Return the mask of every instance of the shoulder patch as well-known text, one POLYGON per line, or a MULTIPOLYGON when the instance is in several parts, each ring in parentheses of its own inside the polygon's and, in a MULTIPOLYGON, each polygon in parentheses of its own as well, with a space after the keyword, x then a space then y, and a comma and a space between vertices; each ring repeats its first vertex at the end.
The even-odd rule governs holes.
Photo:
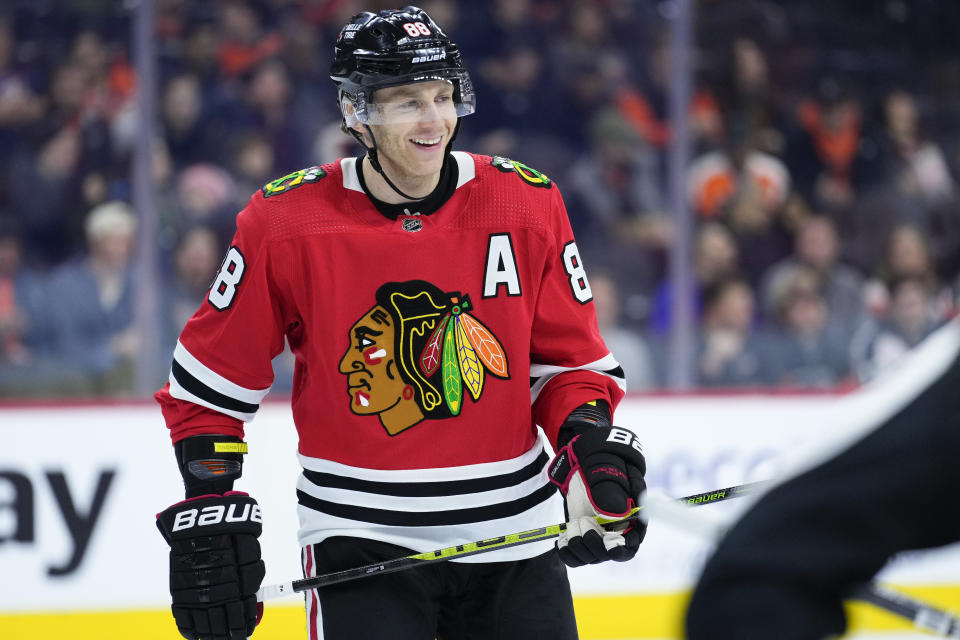
POLYGON ((546 175, 522 163, 499 156, 494 156, 491 161, 491 165, 495 167, 499 170, 506 173, 514 172, 523 179, 526 183, 536 187, 549 188, 554 184, 546 175))
POLYGON ((314 166, 308 168, 299 170, 270 182, 263 186, 261 190, 265 198, 287 192, 306 183, 313 183, 326 176, 327 174, 325 170, 319 166, 314 166))

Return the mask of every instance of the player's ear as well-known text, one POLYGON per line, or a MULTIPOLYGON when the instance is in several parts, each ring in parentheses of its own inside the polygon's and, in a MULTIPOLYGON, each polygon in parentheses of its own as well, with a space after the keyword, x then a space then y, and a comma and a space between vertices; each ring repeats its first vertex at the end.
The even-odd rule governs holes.
POLYGON ((355 135, 359 135, 363 141, 363 144, 368 148, 373 146, 373 142, 368 132, 367 128, 359 124, 357 124, 350 127, 351 132, 355 132, 355 135))

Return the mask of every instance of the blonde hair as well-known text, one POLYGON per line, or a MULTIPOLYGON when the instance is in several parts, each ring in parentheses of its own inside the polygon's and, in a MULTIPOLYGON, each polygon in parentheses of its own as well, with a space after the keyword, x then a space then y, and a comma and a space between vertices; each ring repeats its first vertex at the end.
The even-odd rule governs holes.
POLYGON ((96 206, 87 215, 84 227, 85 235, 88 241, 101 238, 112 233, 134 234, 137 225, 135 213, 130 205, 121 201, 109 201, 96 206))

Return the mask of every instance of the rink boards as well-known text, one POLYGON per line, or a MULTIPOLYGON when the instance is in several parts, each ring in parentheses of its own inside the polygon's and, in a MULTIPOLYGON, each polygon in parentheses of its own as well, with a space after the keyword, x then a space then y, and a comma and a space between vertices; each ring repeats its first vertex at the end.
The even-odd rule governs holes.
MULTIPOLYGON (((0 637, 12 640, 61 637, 113 639, 134 636, 146 639, 179 637, 167 612, 166 546, 153 525, 155 513, 181 497, 181 485, 160 413, 152 404, 0 408, 0 573, 0 637)), ((648 485, 673 497, 777 476, 803 448, 848 427, 850 403, 835 395, 772 395, 630 397, 622 404, 615 420, 640 434, 648 462, 648 485)), ((679 638, 685 598, 711 548, 709 543, 655 522, 634 561, 570 571, 583 639, 679 638)), ((263 544, 268 584, 300 577, 294 487, 297 475, 296 440, 288 406, 279 402, 265 404, 247 431, 251 452, 240 488, 252 491, 265 510, 263 544)), ((894 560, 880 577, 926 601, 960 611, 960 546, 942 550, 907 554, 894 560)), ((256 639, 303 637, 303 611, 293 599, 269 606, 256 639)), ((854 607, 854 629, 871 637, 902 638, 909 625, 865 605, 854 607)), ((748 498, 702 507, 704 515, 727 521, 748 504, 748 498)))

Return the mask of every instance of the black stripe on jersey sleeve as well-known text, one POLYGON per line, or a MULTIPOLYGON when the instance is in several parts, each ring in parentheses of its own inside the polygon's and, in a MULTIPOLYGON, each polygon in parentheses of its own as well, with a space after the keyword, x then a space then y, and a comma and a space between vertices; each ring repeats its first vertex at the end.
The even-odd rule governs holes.
POLYGON ((621 379, 625 379, 625 374, 621 366, 617 366, 617 367, 613 369, 605 370, 601 373, 617 378, 621 379))
POLYGON ((175 359, 172 364, 172 374, 179 385, 187 391, 201 399, 218 407, 235 412, 252 414, 257 412, 260 404, 253 404, 241 401, 223 394, 209 387, 191 374, 180 364, 175 359))
POLYGON ((297 491, 299 505, 330 515, 346 519, 388 526, 443 526, 467 524, 509 517, 523 512, 547 500, 556 493, 556 488, 548 483, 532 493, 520 499, 498 504, 464 509, 423 512, 407 512, 364 507, 331 502, 314 497, 300 490, 297 491))
POLYGON ((357 479, 334 474, 304 470, 303 475, 313 484, 324 487, 350 490, 368 493, 393 496, 414 497, 447 496, 482 492, 514 486, 537 476, 547 464, 548 458, 546 452, 541 451, 540 455, 533 461, 519 470, 505 474, 466 480, 426 482, 382 482, 357 479))
MULTIPOLYGON (((596 373, 602 373, 615 378, 621 379, 625 379, 625 374, 621 366, 614 367, 616 368, 600 371, 592 369, 570 369, 566 371, 593 371, 596 373)), ((540 380, 545 376, 529 377, 531 388, 540 380)), ((549 378, 567 372, 565 371, 555 372, 557 373, 547 374, 549 378)))

